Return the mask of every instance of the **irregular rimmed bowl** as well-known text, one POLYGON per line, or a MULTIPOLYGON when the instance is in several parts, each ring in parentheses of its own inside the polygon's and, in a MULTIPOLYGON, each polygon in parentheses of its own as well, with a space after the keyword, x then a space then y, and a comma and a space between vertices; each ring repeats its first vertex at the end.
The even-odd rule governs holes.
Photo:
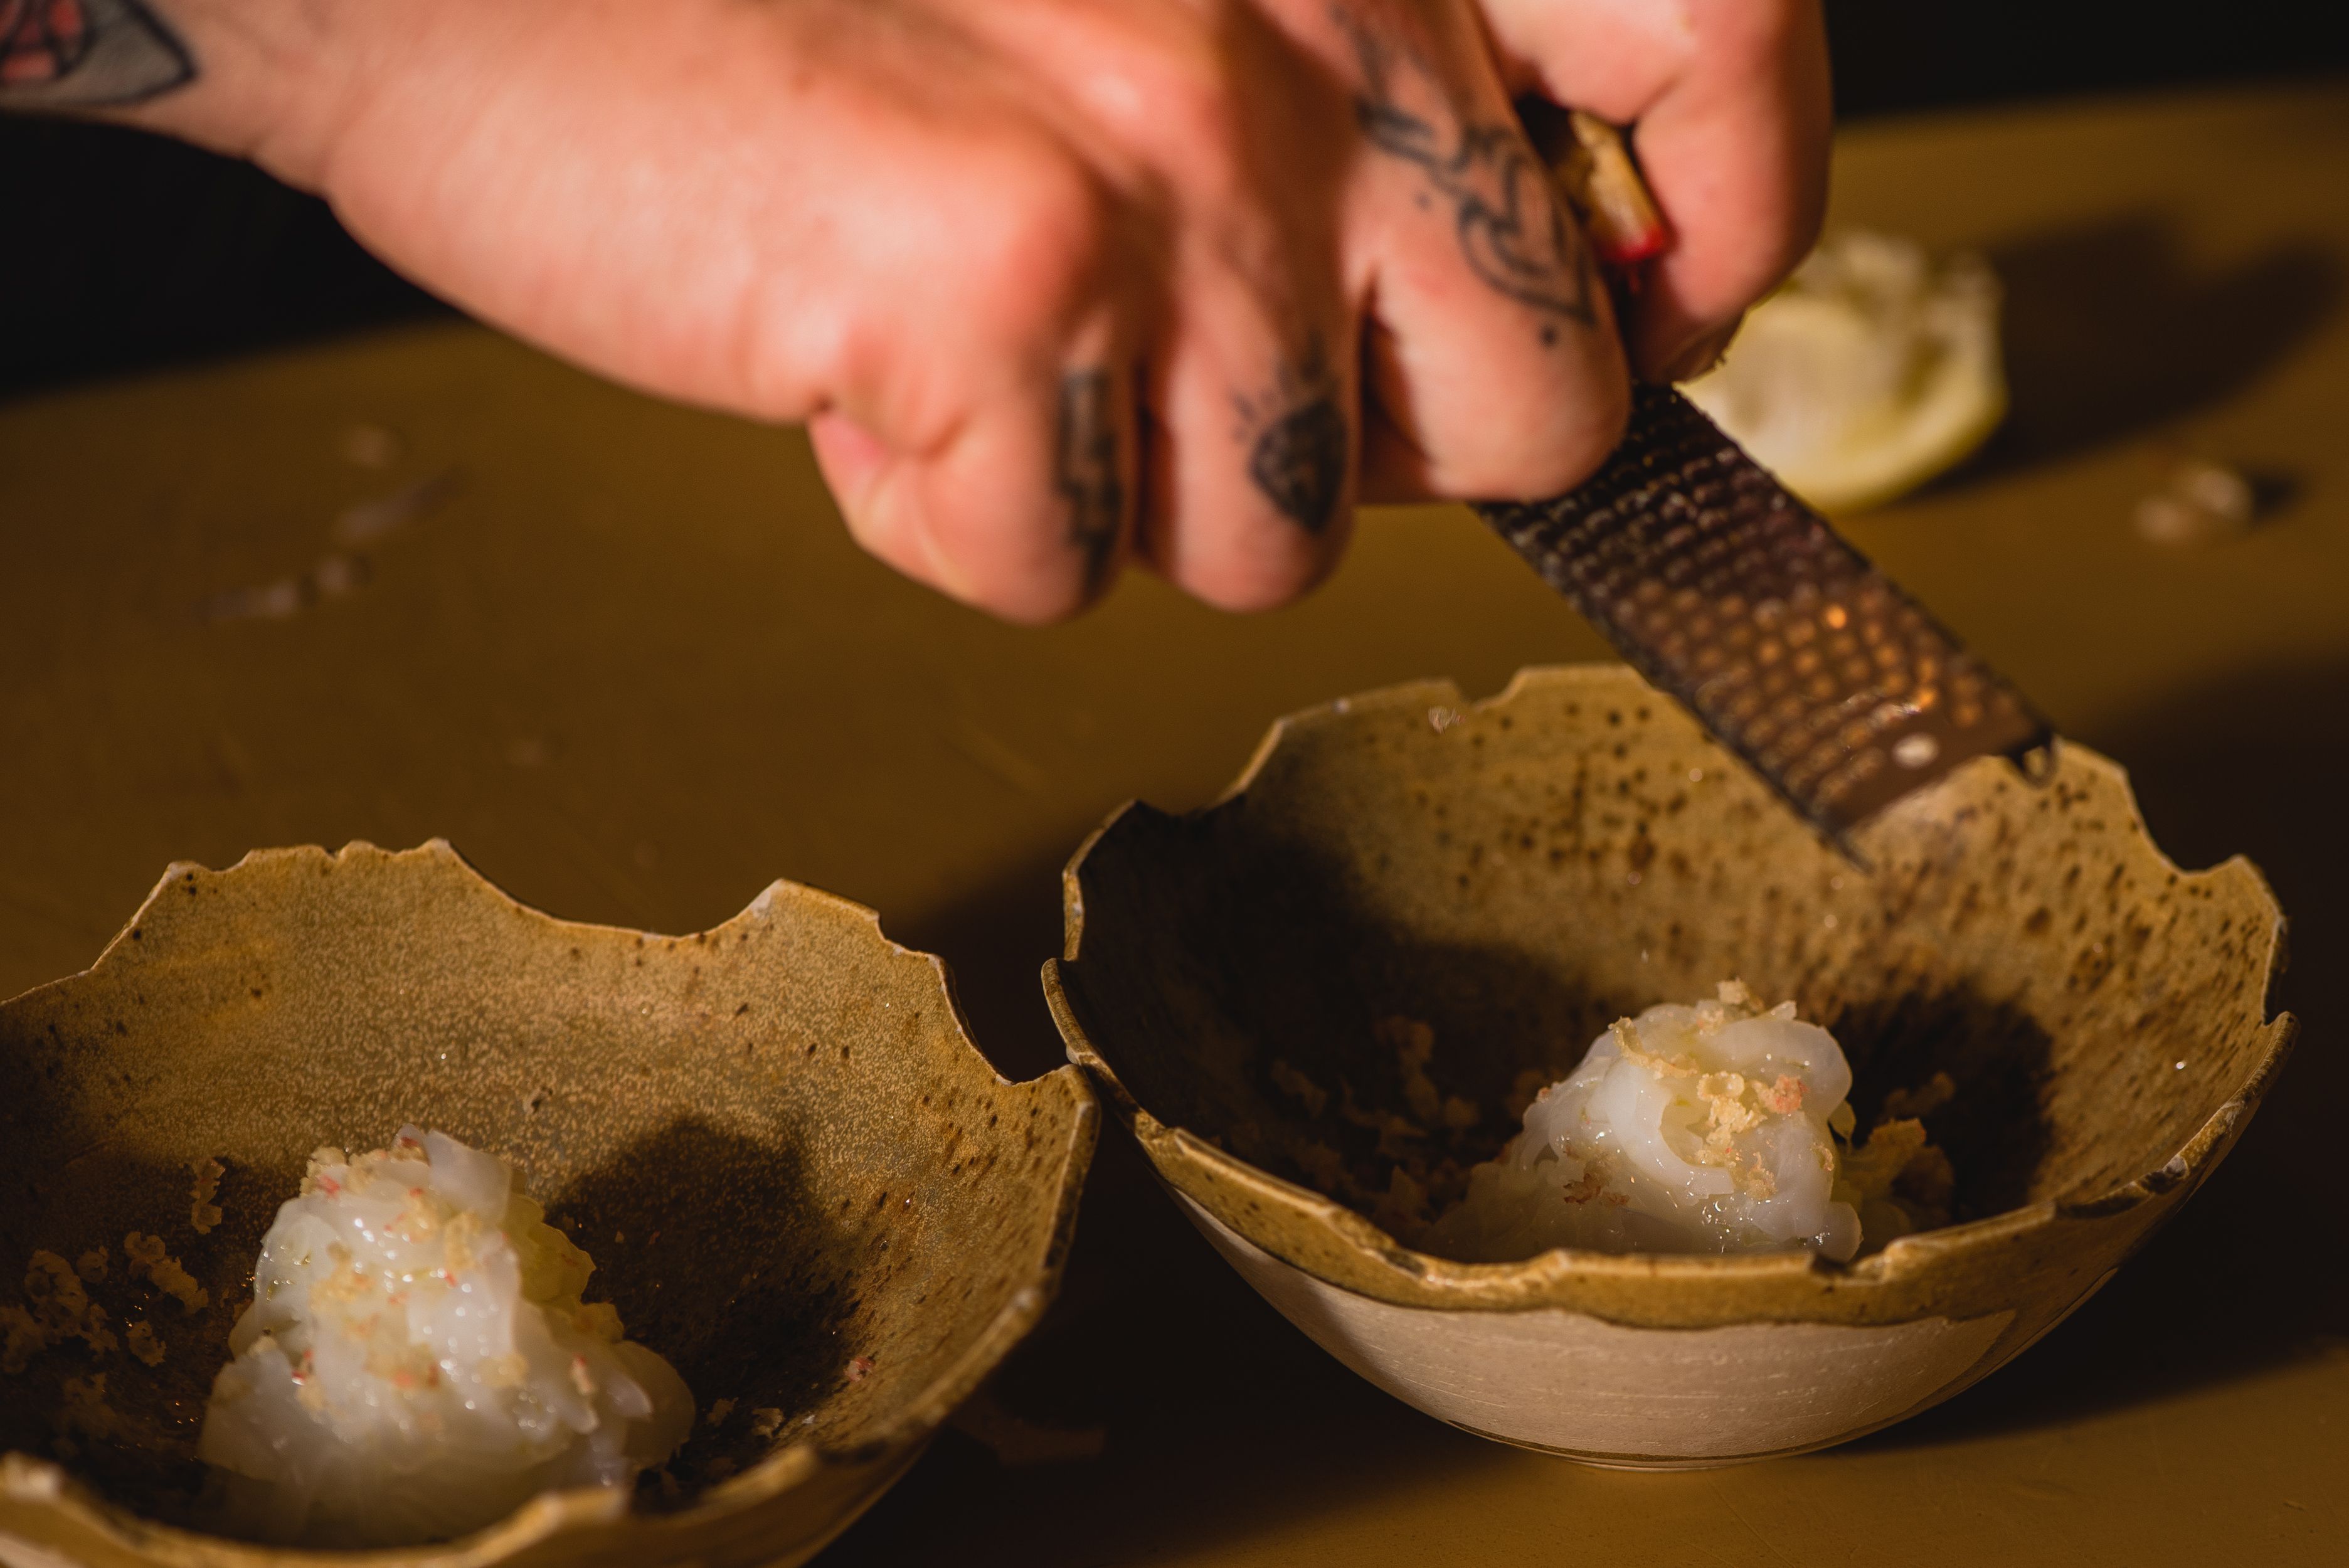
POLYGON ((890 943, 868 909, 781 882, 722 927, 681 938, 565 923, 515 903, 437 841, 399 854, 365 846, 258 851, 224 872, 176 864, 92 968, 0 1006, 0 1280, 14 1284, 36 1248, 72 1256, 137 1231, 158 1233, 212 1295, 202 1315, 132 1299, 119 1274, 91 1292, 115 1313, 150 1315, 171 1351, 161 1367, 54 1348, 0 1389, 0 1555, 13 1568, 279 1568, 357 1562, 400 1568, 796 1564, 815 1553, 908 1467, 940 1424, 1037 1320, 1057 1285, 1098 1123, 1092 1097, 1073 1068, 1018 1085, 999 1078, 968 1038, 941 961, 890 943), (681 1493, 550 1492, 493 1527, 446 1545, 358 1553, 272 1550, 189 1529, 178 1502, 187 1470, 97 1449, 63 1467, 51 1457, 60 1379, 104 1370, 111 1404, 165 1437, 191 1440, 265 1228, 319 1143, 372 1148, 411 1119, 505 1155, 598 1265, 588 1297, 616 1301, 631 1332, 678 1366, 702 1408, 734 1400, 723 1423, 702 1422, 673 1467, 681 1493), (191 1161, 223 1162, 218 1228, 191 1230, 191 1161), (780 1430, 755 1429, 758 1408, 781 1411, 780 1430))
POLYGON ((1046 990, 1072 1059, 1089 1068, 1185 1212, 1266 1297, 1347 1366, 1423 1410, 1479 1434, 1601 1465, 1682 1469, 1822 1448, 1918 1413, 2005 1364, 2077 1306, 2201 1183, 2239 1136, 2286 1057, 2294 1022, 2267 1011, 2283 923, 2261 876, 2244 860, 2183 873, 2148 839, 2120 768, 2071 745, 2042 784, 1984 759, 1869 825, 1864 873, 1818 842, 1682 713, 1619 665, 1525 671, 1499 697, 1471 705, 1447 682, 1398 686, 1282 720, 1221 804, 1185 818, 1132 804, 1085 843, 1065 875, 1066 956, 1046 968, 1046 990), (1842 1266, 1805 1253, 1671 1258, 1555 1251, 1519 1264, 1465 1264, 1416 1252, 1312 1185, 1293 1152, 1319 1141, 1377 1177, 1372 1135, 1274 1085, 1275 1059, 1376 1114, 1408 1114, 1401 1069, 1376 1028, 1398 1015, 1433 1027, 1433 1077, 1485 1109, 1475 1132, 1487 1153, 1515 1129, 1501 1107, 1524 1072, 1560 1078, 1610 1020, 1661 1000, 1692 1001, 1732 975, 1834 1029, 1855 1064, 1854 1108, 1868 1125, 1886 1094, 1949 1071, 1958 1096, 1929 1126, 1956 1163, 1958 1220, 1842 1266))

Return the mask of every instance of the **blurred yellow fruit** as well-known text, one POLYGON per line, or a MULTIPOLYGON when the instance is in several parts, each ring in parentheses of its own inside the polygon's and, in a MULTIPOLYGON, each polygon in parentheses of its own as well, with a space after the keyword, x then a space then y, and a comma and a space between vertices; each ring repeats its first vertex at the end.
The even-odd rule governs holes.
POLYGON ((1975 449, 2003 418, 2007 398, 1998 337, 1999 285, 1984 260, 1964 253, 1935 264, 1913 241, 1856 231, 1829 238, 1801 264, 1785 284, 1752 312, 1721 365, 1682 390, 1788 487, 1824 512, 1851 512, 1888 501, 1951 467, 1975 449))

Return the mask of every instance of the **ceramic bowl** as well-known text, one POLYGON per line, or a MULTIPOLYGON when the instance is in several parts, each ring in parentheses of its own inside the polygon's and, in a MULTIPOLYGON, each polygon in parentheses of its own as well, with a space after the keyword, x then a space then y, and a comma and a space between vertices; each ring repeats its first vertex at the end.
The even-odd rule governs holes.
POLYGON ((1448 683, 1403 686, 1283 720, 1223 802, 1187 818, 1130 805, 1085 844, 1066 873, 1066 957, 1047 968, 1046 989, 1072 1058, 1090 1069, 1184 1210, 1260 1293, 1348 1367, 1424 1411, 1479 1434, 1605 1466, 1690 1469, 1792 1453, 1844 1440, 1923 1409, 2001 1367, 2072 1311, 2199 1184, 2235 1140, 2285 1057, 2293 1023, 2266 1008, 2282 935, 2277 905, 2248 861, 2182 873, 2148 840, 2119 768, 2068 745, 2044 784, 1986 759, 1869 826, 1865 872, 1822 845, 1682 714, 1619 666, 1526 671, 1500 697, 1471 705, 1448 683), (1730 976, 1829 1026, 1852 1057, 1862 1126, 1888 1093, 1948 1071, 1958 1093, 1928 1124, 1956 1166, 1956 1221, 1841 1266, 1809 1254, 1632 1257, 1557 1250, 1518 1264, 1463 1264, 1414 1251, 1316 1187, 1298 1154, 1335 1148, 1362 1191, 1382 1184, 1375 1121, 1411 1110, 1387 1018, 1432 1026, 1430 1078, 1479 1109, 1465 1152, 1486 1158, 1516 1127, 1505 1106, 1568 1069, 1609 1022, 1661 1000, 1693 1001, 1730 976), (1317 1112, 1272 1078, 1278 1061, 1330 1094, 1317 1112))
POLYGON ((365 847, 259 851, 225 872, 177 864, 92 968, 0 1006, 0 1278, 9 1299, 34 1248, 71 1257, 138 1231, 160 1233, 212 1298, 193 1317, 116 1283, 91 1287, 116 1317, 150 1313, 170 1351, 161 1367, 54 1348, 1 1387, 0 1560, 19 1568, 261 1568, 360 1560, 387 1568, 800 1563, 902 1474, 951 1410, 1035 1323, 1056 1285, 1098 1123, 1091 1095, 1073 1068, 1019 1085, 998 1078, 967 1037, 941 962, 888 942, 869 910, 781 882, 720 928, 680 938, 564 923, 517 904, 437 842, 400 854, 365 847), (265 1228, 319 1143, 378 1147, 405 1120, 437 1128, 507 1157, 599 1266, 589 1290, 684 1374, 705 1417, 671 1470, 677 1489, 547 1493, 493 1527, 451 1544, 362 1554, 274 1551, 206 1534, 187 1525, 191 1443, 265 1228), (160 1445, 161 1458, 94 1446, 61 1467, 52 1429, 62 1377, 104 1371, 109 1402, 160 1445), (191 1162, 224 1164, 211 1233, 191 1228, 191 1162))

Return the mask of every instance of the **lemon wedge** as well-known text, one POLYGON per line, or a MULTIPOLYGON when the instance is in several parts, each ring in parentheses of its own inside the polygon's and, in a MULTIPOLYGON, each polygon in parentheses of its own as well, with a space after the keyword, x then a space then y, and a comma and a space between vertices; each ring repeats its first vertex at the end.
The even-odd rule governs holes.
POLYGON ((1833 237, 1807 257, 1785 284, 1752 312, 1718 367, 1684 386, 1683 392, 1791 490, 1825 512, 1854 512, 1891 500, 1960 462, 1985 439, 2006 412, 2007 393, 1998 338, 1999 287, 1985 261, 1966 253, 1935 263, 1920 245, 1904 239, 1856 230, 1833 237))

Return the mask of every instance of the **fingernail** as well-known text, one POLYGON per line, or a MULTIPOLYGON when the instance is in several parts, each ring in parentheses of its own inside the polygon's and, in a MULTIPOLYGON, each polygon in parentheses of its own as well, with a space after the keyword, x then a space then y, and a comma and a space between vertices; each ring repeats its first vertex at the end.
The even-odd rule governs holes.
POLYGON ((1742 316, 1726 325, 1700 333, 1667 361, 1661 379, 1671 384, 1693 379, 1714 367, 1726 352, 1743 322, 1742 316))

